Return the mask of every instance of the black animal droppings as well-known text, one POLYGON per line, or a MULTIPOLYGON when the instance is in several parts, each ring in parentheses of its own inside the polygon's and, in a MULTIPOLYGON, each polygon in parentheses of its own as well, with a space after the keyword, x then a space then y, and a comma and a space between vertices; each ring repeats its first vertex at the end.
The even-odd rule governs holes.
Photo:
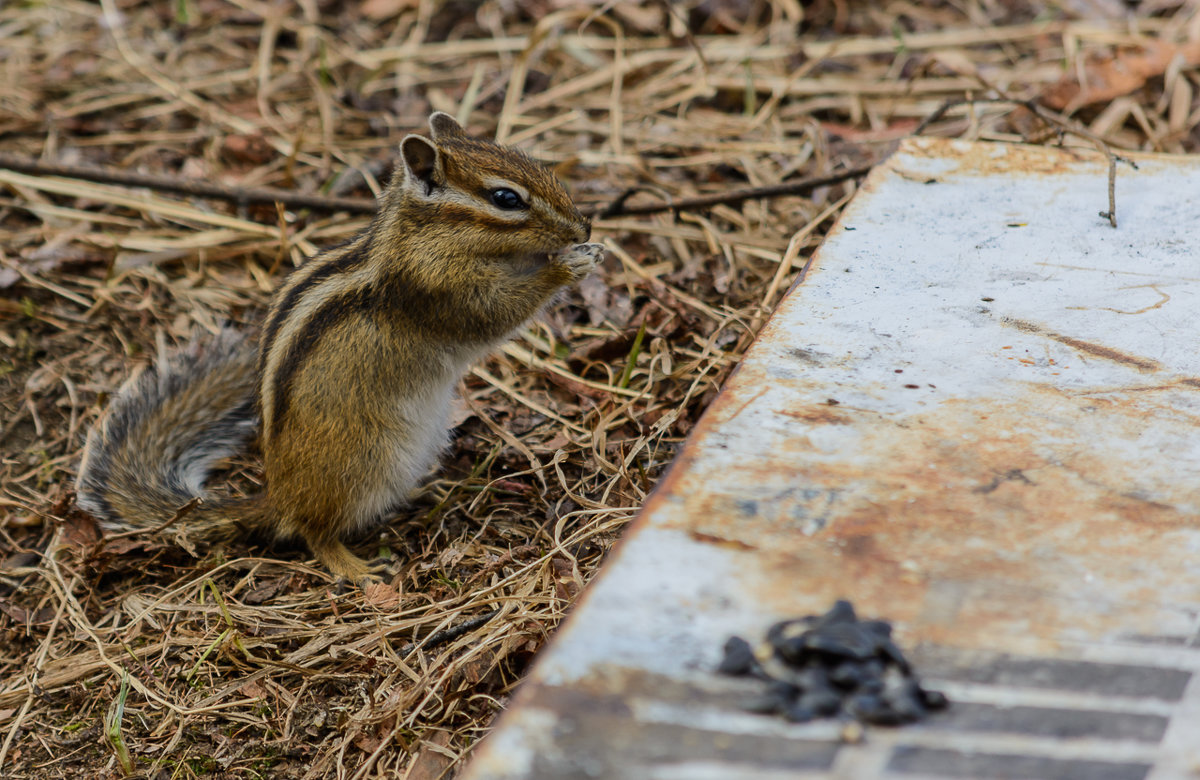
POLYGON ((800 670, 794 677, 794 681, 804 692, 832 692, 833 688, 827 670, 820 666, 810 666, 800 670))
POLYGON ((837 714, 841 707, 841 696, 831 689, 804 692, 797 700, 797 706, 804 706, 820 716, 831 716, 837 714))
POLYGON ((768 683, 762 693, 742 703, 743 710, 781 716, 790 722, 801 723, 820 717, 847 716, 872 725, 893 726, 918 721, 932 711, 945 709, 950 703, 943 693, 922 688, 906 658, 892 639, 892 624, 883 620, 859 620, 851 602, 840 599, 826 614, 781 621, 769 626, 764 642, 757 648, 742 637, 732 636, 725 644, 718 672, 738 676, 757 676, 768 683))

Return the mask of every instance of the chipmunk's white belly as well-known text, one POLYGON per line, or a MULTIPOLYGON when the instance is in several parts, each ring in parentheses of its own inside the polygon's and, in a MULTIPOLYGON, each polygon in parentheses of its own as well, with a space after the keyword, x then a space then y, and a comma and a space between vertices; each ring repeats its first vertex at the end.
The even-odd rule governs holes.
POLYGON ((396 417, 394 426, 381 431, 381 461, 371 469, 373 476, 366 490, 361 492, 356 514, 358 529, 374 526, 382 515, 407 503, 411 494, 436 464, 448 444, 451 408, 455 397, 458 380, 465 367, 447 366, 445 374, 423 388, 424 392, 397 396, 394 403, 396 417))

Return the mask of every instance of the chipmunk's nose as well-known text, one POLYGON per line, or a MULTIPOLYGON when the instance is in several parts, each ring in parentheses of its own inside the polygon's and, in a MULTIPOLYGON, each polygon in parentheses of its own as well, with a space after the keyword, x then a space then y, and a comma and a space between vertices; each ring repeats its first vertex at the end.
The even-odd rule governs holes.
POLYGON ((590 237, 591 229, 591 220, 583 220, 576 233, 575 239, 576 243, 586 243, 590 237))

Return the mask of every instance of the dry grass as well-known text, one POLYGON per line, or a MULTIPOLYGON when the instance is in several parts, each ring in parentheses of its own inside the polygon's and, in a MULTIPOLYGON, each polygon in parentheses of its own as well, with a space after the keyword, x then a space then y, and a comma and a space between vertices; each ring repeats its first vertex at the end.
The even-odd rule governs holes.
MULTIPOLYGON (((595 232, 613 251, 601 272, 466 379, 454 451, 416 505, 356 547, 392 558, 389 583, 341 592, 298 549, 275 549, 253 540, 194 554, 147 536, 100 541, 91 519, 72 508, 71 483, 83 437, 117 384, 158 349, 229 322, 251 329, 284 268, 362 227, 366 218, 250 207, 0 169, 0 442, 0 773, 7 778, 149 777, 432 778, 451 775, 637 508, 854 187, 681 213, 599 220, 595 232)), ((637 204, 824 174, 876 160, 948 99, 1013 95, 1067 114, 1117 149, 1200 150, 1200 19, 1195 2, 1086 0, 1032 6, 1015 0, 964 0, 954 3, 746 0, 623 3, 511 0, 485 2, 182 0, 175 2, 57 0, 0 5, 0 149, 54 162, 361 197, 377 190, 398 140, 437 108, 556 164, 582 203, 601 205, 636 187, 637 204)), ((1058 142, 1056 129, 1011 104, 977 103, 953 107, 926 132, 974 138, 1058 142)), ((251 458, 231 469, 235 485, 257 479, 251 458)))

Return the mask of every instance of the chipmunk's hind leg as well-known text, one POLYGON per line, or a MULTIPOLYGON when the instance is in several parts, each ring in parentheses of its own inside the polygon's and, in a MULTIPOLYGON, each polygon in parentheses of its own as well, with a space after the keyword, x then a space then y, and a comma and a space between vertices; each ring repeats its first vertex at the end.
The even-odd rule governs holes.
POLYGON ((315 556, 329 572, 338 577, 357 583, 372 580, 373 576, 367 562, 354 554, 338 539, 326 539, 317 541, 308 540, 309 547, 315 556))

